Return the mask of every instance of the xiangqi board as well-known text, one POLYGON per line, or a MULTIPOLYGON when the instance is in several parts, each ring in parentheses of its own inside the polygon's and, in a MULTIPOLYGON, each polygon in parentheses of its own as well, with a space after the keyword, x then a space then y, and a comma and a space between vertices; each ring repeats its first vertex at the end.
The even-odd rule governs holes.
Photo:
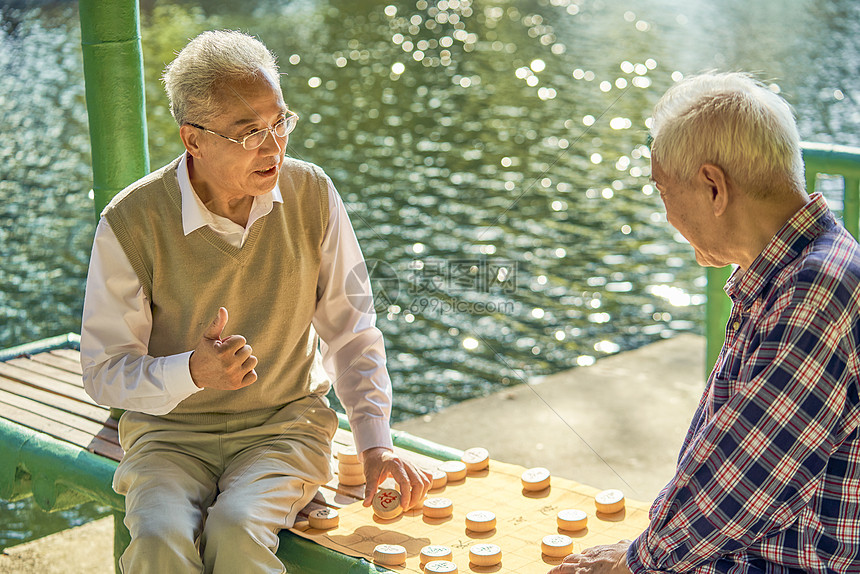
POLYGON ((405 566, 393 567, 396 571, 422 574, 420 553, 428 545, 448 546, 451 550, 451 561, 457 564, 459 572, 508 572, 545 574, 551 567, 561 562, 562 558, 550 556, 541 551, 547 536, 566 536, 573 540, 572 552, 578 552, 595 545, 615 543, 622 539, 633 539, 645 529, 648 523, 648 504, 626 499, 623 510, 610 514, 596 511, 595 498, 602 490, 553 476, 549 487, 539 491, 523 489, 522 477, 524 468, 491 460, 488 469, 469 473, 466 478, 431 491, 427 498, 443 497, 453 501, 453 512, 446 518, 426 518, 421 509, 407 511, 390 520, 379 519, 371 509, 356 503, 340 508, 340 523, 336 528, 326 531, 311 529, 307 523, 297 523, 292 531, 333 550, 372 561, 375 547, 380 544, 402 545, 407 551, 405 566), (470 548, 478 545, 497 545, 501 550, 501 562, 494 566, 479 566, 470 561, 470 548), (495 514, 495 528, 485 532, 472 531, 466 528, 466 514, 481 511, 495 514), (558 521, 558 513, 565 510, 578 510, 586 515, 586 527, 575 531, 560 528, 559 523, 580 526, 582 521, 558 521))

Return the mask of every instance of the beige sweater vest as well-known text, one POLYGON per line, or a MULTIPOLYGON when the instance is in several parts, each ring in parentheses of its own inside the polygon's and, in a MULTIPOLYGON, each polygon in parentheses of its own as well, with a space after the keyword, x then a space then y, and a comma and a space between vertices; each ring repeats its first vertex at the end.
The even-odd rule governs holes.
POLYGON ((285 202, 275 203, 272 212, 254 223, 243 248, 232 247, 206 225, 185 236, 182 227, 181 198, 176 172, 179 159, 131 185, 115 197, 103 212, 142 284, 152 310, 152 331, 148 349, 150 356, 165 356, 192 350, 222 305, 228 309, 229 319, 223 335, 244 335, 259 361, 256 369, 258 381, 236 392, 205 389, 185 399, 166 417, 197 422, 215 422, 243 413, 253 414, 274 409, 310 394, 326 394, 331 384, 321 364, 317 335, 311 324, 316 304, 321 245, 328 220, 328 186, 323 171, 315 165, 286 158, 278 181, 285 202))

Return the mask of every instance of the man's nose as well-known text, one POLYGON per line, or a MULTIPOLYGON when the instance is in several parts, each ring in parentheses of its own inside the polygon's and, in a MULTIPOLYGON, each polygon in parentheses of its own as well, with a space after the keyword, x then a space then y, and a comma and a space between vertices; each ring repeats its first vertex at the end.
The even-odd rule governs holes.
MULTIPOLYGON (((267 131, 266 137, 263 143, 260 147, 260 150, 264 152, 272 149, 269 143, 270 139, 272 141, 277 152, 279 155, 283 148, 278 141, 278 138, 274 131, 274 128, 268 128, 267 131)), ((285 136, 284 140, 284 147, 286 144, 286 140, 288 136, 285 136)))

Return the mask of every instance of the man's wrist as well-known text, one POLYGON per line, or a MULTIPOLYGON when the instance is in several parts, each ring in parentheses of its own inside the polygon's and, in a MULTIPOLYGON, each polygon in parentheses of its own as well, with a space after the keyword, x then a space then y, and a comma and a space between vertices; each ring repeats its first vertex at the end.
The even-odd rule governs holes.
POLYGON ((374 446, 367 448, 360 453, 360 458, 363 462, 369 456, 382 456, 386 452, 393 453, 393 450, 387 447, 383 446, 374 446))
POLYGON ((628 547, 623 557, 626 568, 632 573, 644 571, 644 566, 639 559, 638 550, 639 538, 635 538, 628 547))
POLYGON ((182 353, 166 357, 163 366, 163 375, 166 381, 170 381, 170 386, 174 389, 173 393, 182 395, 189 396, 203 389, 194 379, 191 373, 191 358, 193 351, 182 353))
POLYGON ((373 447, 383 447, 393 451, 393 444, 391 436, 391 431, 388 420, 383 417, 355 416, 349 421, 353 434, 357 451, 361 452, 373 447))

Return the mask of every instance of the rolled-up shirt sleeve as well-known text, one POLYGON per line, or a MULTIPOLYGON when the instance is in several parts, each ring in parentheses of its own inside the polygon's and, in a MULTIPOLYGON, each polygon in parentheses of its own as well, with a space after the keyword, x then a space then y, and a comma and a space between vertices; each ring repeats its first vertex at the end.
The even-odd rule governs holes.
POLYGON ((99 222, 95 235, 87 280, 81 328, 81 360, 85 390, 98 404, 157 415, 167 414, 187 397, 200 390, 191 379, 189 364, 190 351, 165 357, 154 357, 147 355, 152 323, 150 306, 139 280, 109 224, 103 217, 99 222))
POLYGON ((648 529, 631 545, 626 559, 632 572, 698 572, 722 557, 757 544, 792 525, 805 510, 820 484, 831 453, 856 429, 858 413, 846 413, 847 378, 856 370, 856 360, 848 334, 847 318, 834 316, 822 302, 804 296, 804 290, 799 288, 780 297, 781 303, 759 321, 751 337, 753 351, 743 359, 735 381, 710 381, 733 389, 725 403, 689 438, 675 475, 654 507, 648 529))
POLYGON ((329 179, 329 220, 322 244, 322 258, 317 290, 317 306, 313 319, 313 324, 322 341, 320 345, 324 367, 332 379, 335 392, 345 409, 359 452, 377 446, 392 448, 390 429, 390 418, 392 399, 391 381, 387 369, 383 335, 376 325, 376 317, 372 304, 372 294, 365 262, 343 202, 329 179))

